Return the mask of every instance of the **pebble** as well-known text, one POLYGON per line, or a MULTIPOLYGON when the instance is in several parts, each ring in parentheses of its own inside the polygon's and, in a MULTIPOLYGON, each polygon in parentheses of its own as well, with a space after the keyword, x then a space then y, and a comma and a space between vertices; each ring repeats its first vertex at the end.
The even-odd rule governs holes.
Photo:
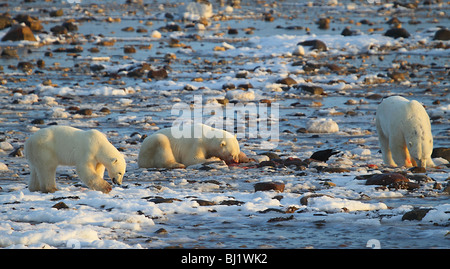
POLYGON ((269 191, 274 190, 278 192, 283 192, 285 187, 285 184, 280 182, 259 182, 261 183, 256 183, 254 186, 255 192, 260 191, 269 191))
POLYGON ((409 38, 410 36, 409 32, 406 29, 402 28, 393 28, 386 31, 387 32, 383 35, 390 37, 392 37, 396 39, 401 37, 404 38, 409 38))

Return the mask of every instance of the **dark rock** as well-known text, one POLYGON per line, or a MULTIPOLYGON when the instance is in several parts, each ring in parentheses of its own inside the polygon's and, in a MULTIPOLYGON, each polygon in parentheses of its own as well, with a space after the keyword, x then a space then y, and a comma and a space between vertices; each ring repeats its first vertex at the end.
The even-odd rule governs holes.
POLYGON ((350 172, 350 170, 346 168, 336 167, 327 167, 321 170, 322 172, 331 173, 346 173, 350 172))
POLYGON ((279 80, 277 80, 277 83, 287 85, 289 86, 297 84, 297 82, 293 79, 291 77, 287 77, 279 80))
POLYGON ((450 162, 450 148, 446 148, 440 147, 442 148, 434 148, 431 156, 432 158, 436 158, 440 157, 445 159, 450 162))
POLYGON ((268 222, 275 222, 286 221, 294 219, 294 215, 292 215, 288 217, 277 217, 269 219, 268 222))
POLYGON ((302 85, 300 87, 302 91, 305 91, 311 94, 316 95, 322 95, 324 93, 324 89, 322 87, 316 86, 312 86, 302 85))
POLYGON ((52 11, 49 13, 50 17, 59 17, 64 15, 64 13, 62 9, 60 9, 52 11))
POLYGON ((192 200, 196 202, 201 206, 211 206, 216 205, 216 203, 211 201, 204 200, 198 199, 197 199, 192 200))
POLYGON ((410 36, 409 32, 406 29, 402 28, 393 28, 386 31, 387 32, 383 35, 394 38, 396 39, 401 37, 404 38, 409 38, 410 36))
POLYGON ((318 193, 314 193, 312 194, 308 194, 301 197, 300 202, 301 205, 307 205, 308 203, 308 199, 311 198, 320 197, 325 196, 333 198, 332 196, 324 194, 318 193))
POLYGON ((324 30, 329 29, 330 23, 330 19, 328 18, 320 18, 317 22, 318 26, 319 24, 319 29, 323 29, 324 30))
POLYGON ((346 27, 341 33, 342 36, 353 36, 357 33, 354 31, 350 30, 350 28, 346 27))
POLYGON ((384 174, 375 174, 368 178, 365 185, 383 185, 385 186, 390 185, 396 182, 409 182, 409 179, 404 176, 404 175, 397 173, 386 173, 384 174))
POLYGON ((336 151, 333 149, 328 149, 326 150, 322 150, 315 152, 311 155, 310 159, 313 159, 319 161, 324 162, 328 161, 329 158, 334 155, 338 154, 341 151, 336 151))
POLYGON ((393 71, 395 72, 388 73, 388 77, 389 77, 395 81, 402 81, 406 79, 407 73, 405 72, 399 72, 393 71))
POLYGON ((165 203, 173 203, 175 201, 181 201, 180 199, 174 198, 155 198, 147 200, 150 202, 156 203, 154 204, 165 203))
POLYGON ((163 228, 158 229, 156 232, 155 230, 155 234, 162 235, 168 234, 168 231, 163 228))
POLYGON ((231 206, 235 205, 239 206, 245 203, 245 202, 240 201, 236 200, 225 200, 219 203, 221 204, 218 205, 224 205, 231 206))
POLYGON ((68 32, 67 28, 61 25, 57 25, 53 27, 49 30, 55 35, 63 35, 68 33, 68 32))
POLYGON ((33 68, 33 64, 30 62, 19 62, 17 66, 17 68, 22 70, 23 71, 31 70, 33 68))
POLYGON ((35 119, 31 121, 31 124, 37 124, 41 125, 44 124, 44 120, 42 119, 35 119))
POLYGON ((450 30, 446 29, 441 29, 437 31, 436 32, 433 39, 436 40, 441 40, 446 41, 450 40, 450 30))
POLYGON ((265 153, 261 153, 261 155, 265 155, 269 157, 270 160, 276 159, 280 159, 279 155, 275 154, 277 153, 269 152, 263 152, 265 153))
POLYGON ((12 24, 12 19, 8 16, 4 15, 0 15, 0 30, 2 30, 6 28, 11 26, 12 24))
POLYGON ((136 53, 136 48, 133 46, 125 46, 124 49, 124 53, 136 53))
POLYGON ((65 22, 61 25, 67 29, 67 31, 72 32, 78 31, 78 26, 74 23, 70 21, 67 21, 65 22))
POLYGON ((94 110, 90 109, 86 108, 87 109, 80 109, 75 113, 82 115, 88 116, 92 115, 93 111, 94 110))
POLYGON ((387 173, 383 174, 374 174, 367 178, 366 185, 379 185, 388 186, 389 188, 402 189, 412 190, 416 189, 420 187, 421 186, 417 183, 410 182, 408 178, 407 178, 403 175, 399 173, 387 173))
POLYGON ((4 48, 1 54, 1 57, 4 58, 19 58, 17 50, 12 48, 4 48))
POLYGON ((43 27, 41 23, 38 19, 26 14, 19 14, 13 18, 20 23, 24 23, 34 32, 39 32, 43 30, 43 27))
POLYGON ((256 183, 254 186, 255 192, 260 191, 269 191, 274 190, 278 192, 283 192, 285 187, 285 184, 280 182, 259 182, 261 183, 256 183))
POLYGON ((168 76, 168 75, 167 71, 163 68, 162 69, 156 70, 149 70, 148 74, 148 78, 150 78, 158 80, 166 79, 168 76))
POLYGON ((309 40, 298 43, 297 45, 307 46, 311 46, 313 50, 314 49, 315 49, 319 51, 327 51, 327 47, 325 43, 319 40, 309 40))
POLYGON ((62 209, 68 209, 69 207, 63 202, 59 202, 57 203, 51 207, 54 208, 55 208, 59 210, 62 209))
POLYGON ((11 29, 6 33, 2 39, 2 41, 20 41, 24 40, 29 41, 37 41, 33 33, 29 27, 27 26, 16 25, 16 26, 11 27, 11 29))
POLYGON ((233 28, 231 28, 228 30, 228 34, 233 35, 237 35, 238 34, 238 30, 233 28))
POLYGON ((421 208, 419 209, 414 209, 410 211, 405 213, 402 217, 402 221, 407 220, 418 220, 418 221, 422 220, 425 216, 431 209, 432 208, 425 209, 421 209, 421 208))

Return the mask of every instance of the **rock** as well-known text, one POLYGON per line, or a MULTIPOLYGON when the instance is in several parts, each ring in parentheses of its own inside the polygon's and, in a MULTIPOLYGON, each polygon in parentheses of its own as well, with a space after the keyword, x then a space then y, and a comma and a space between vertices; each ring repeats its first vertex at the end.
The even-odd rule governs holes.
POLYGON ((65 22, 61 25, 67 29, 67 31, 72 32, 78 31, 78 26, 73 22, 69 20, 65 22))
POLYGON ((396 39, 401 37, 404 38, 409 38, 410 36, 409 32, 403 28, 391 28, 383 35, 390 37, 391 37, 396 39))
POLYGON ((12 19, 8 16, 4 15, 0 15, 0 30, 2 30, 6 28, 11 26, 12 24, 12 19))
POLYGON ((341 151, 336 151, 333 149, 328 149, 326 150, 322 150, 314 152, 311 156, 310 159, 312 159, 323 162, 329 161, 328 160, 331 156, 339 153, 341 151))
POLYGON ((297 56, 301 56, 305 55, 305 51, 303 46, 299 45, 297 46, 296 47, 292 53, 292 54, 297 56))
POLYGON ((133 46, 125 46, 124 49, 124 53, 136 53, 136 48, 133 46))
POLYGON ((311 94, 316 95, 322 95, 324 93, 324 89, 322 87, 316 86, 312 86, 302 85, 300 87, 302 91, 305 91, 311 94))
POLYGON ((201 206, 211 206, 216 205, 216 203, 211 201, 204 200, 198 199, 197 199, 192 200, 196 202, 201 206))
POLYGON ((319 24, 319 29, 323 29, 324 30, 329 29, 330 19, 328 18, 320 18, 317 22, 318 26, 319 24))
POLYGON ((34 65, 30 62, 19 62, 17 66, 17 68, 23 71, 25 71, 32 70, 33 66, 34 65))
POLYGON ((403 175, 399 173, 386 173, 384 174, 375 174, 368 178, 365 185, 382 185, 386 186, 400 181, 407 182, 410 180, 403 175))
POLYGON ((308 199, 311 198, 326 196, 332 198, 333 198, 332 196, 324 194, 318 193, 314 193, 310 194, 307 194, 301 197, 300 202, 301 205, 305 205, 305 207, 308 203, 308 199))
POLYGON ((436 32, 433 39, 435 40, 439 40, 446 41, 450 40, 450 30, 446 29, 441 29, 437 31, 436 32))
POLYGON ((23 14, 19 14, 15 16, 14 19, 15 20, 20 23, 24 23, 34 32, 39 32, 43 30, 43 27, 39 19, 29 16, 31 15, 23 14))
POLYGON ((174 198, 161 198, 159 197, 157 198, 150 199, 147 201, 152 202, 156 204, 165 203, 173 203, 175 201, 181 201, 180 199, 174 198))
POLYGON ((168 234, 168 231, 163 228, 158 229, 156 232, 155 230, 155 234, 161 235, 165 235, 168 234))
POLYGON ((278 192, 283 192, 285 187, 285 184, 280 182, 259 182, 261 183, 256 183, 254 186, 255 192, 260 191, 269 191, 274 190, 278 192))
POLYGON ((350 170, 346 168, 336 167, 327 167, 323 169, 322 168, 322 172, 331 173, 346 173, 350 172, 350 170))
POLYGON ((434 158, 438 158, 440 157, 445 159, 450 162, 450 148, 446 148, 440 147, 442 148, 434 148, 431 157, 434 158))
POLYGON ((309 46, 313 49, 315 49, 319 51, 327 51, 327 47, 325 43, 319 40, 309 40, 298 43, 297 45, 308 46, 309 46))
POLYGON ((63 35, 68 33, 68 32, 67 28, 61 25, 57 25, 53 27, 49 30, 55 35, 63 35))
POLYGON ((235 205, 239 206, 245 203, 246 202, 235 200, 225 200, 219 203, 221 204, 218 205, 224 205, 231 206, 235 205))
POLYGON ((49 13, 50 17, 59 17, 64 15, 64 13, 62 9, 60 9, 52 11, 49 13))
POLYGON ((94 110, 90 109, 86 108, 87 109, 81 109, 77 110, 76 114, 78 114, 88 116, 92 115, 93 111, 94 110))
POLYGON ((59 202, 57 203, 51 207, 54 208, 55 208, 59 210, 62 209, 68 209, 69 207, 63 202, 59 202))
POLYGON ((238 34, 238 30, 233 28, 231 28, 228 30, 228 34, 231 35, 237 35, 238 34))
POLYGON ((275 81, 280 84, 284 84, 289 86, 297 84, 297 82, 293 79, 291 77, 288 77, 275 81))
POLYGON ((424 209, 420 208, 418 209, 414 209, 410 211, 405 213, 402 217, 402 221, 407 220, 418 220, 418 221, 422 220, 425 216, 431 209, 431 208, 424 209))
POLYGON ((341 32, 342 37, 343 36, 352 36, 356 35, 357 32, 355 31, 349 29, 351 28, 347 27, 341 32))
POLYGON ((4 48, 1 54, 1 57, 4 58, 19 58, 17 50, 12 48, 4 48))
POLYGON ((397 72, 395 71, 391 73, 388 73, 388 77, 389 77, 395 81, 402 81, 406 79, 405 75, 406 76, 407 76, 406 72, 397 72))
POLYGON ((168 75, 167 71, 163 68, 162 69, 156 70, 149 70, 148 74, 148 78, 150 78, 158 80, 166 79, 168 76, 168 75))
POLYGON ((29 41, 37 41, 33 33, 29 27, 20 25, 15 25, 6 33, 2 39, 2 41, 20 41, 24 40, 29 41))

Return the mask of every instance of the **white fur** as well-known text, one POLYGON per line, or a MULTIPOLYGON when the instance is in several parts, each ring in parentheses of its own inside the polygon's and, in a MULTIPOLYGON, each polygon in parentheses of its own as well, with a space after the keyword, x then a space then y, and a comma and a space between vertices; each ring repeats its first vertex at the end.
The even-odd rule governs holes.
POLYGON ((218 129, 202 124, 197 124, 193 125, 184 125, 182 132, 177 126, 169 128, 162 129, 148 137, 144 140, 141 146, 138 158, 138 165, 142 168, 183 168, 190 165, 221 159, 227 162, 239 162, 239 155, 240 151, 238 142, 235 136, 223 130, 218 129), (181 132, 184 134, 182 137, 181 132))
POLYGON ((53 192, 57 190, 55 180, 56 166, 63 165, 75 166, 78 175, 82 182, 86 184, 89 188, 107 193, 111 190, 111 185, 103 179, 105 168, 106 167, 109 176, 115 184, 121 184, 125 173, 126 165, 123 155, 109 142, 104 134, 96 130, 91 130, 85 131, 71 127, 65 126, 52 126, 38 131, 25 142, 24 150, 31 170, 29 185, 29 191, 53 192))
POLYGON ((409 167, 413 166, 426 167, 432 167, 435 165, 431 159, 433 147, 433 140, 430 121, 429 117, 423 106, 418 102, 414 100, 410 101, 400 96, 394 96, 384 99, 377 109, 376 116, 376 126, 377 130, 384 163, 391 166, 404 166, 409 167))

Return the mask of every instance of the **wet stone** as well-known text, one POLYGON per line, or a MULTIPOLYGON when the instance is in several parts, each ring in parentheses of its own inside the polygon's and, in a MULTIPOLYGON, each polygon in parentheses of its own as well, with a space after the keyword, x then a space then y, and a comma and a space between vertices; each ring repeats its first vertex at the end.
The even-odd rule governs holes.
POLYGON ((280 182, 263 182, 259 183, 256 183, 254 186, 255 192, 260 191, 269 191, 273 190, 279 192, 283 192, 285 187, 285 184, 280 182))
POLYGON ((387 173, 383 174, 375 174, 368 178, 365 185, 382 185, 386 186, 394 183, 402 181, 403 182, 409 182, 409 179, 404 176, 404 175, 397 173, 387 173))
POLYGON ((421 209, 414 209, 405 213, 402 217, 402 221, 407 220, 416 220, 421 221, 431 209, 432 208, 423 209, 419 208, 421 209))

